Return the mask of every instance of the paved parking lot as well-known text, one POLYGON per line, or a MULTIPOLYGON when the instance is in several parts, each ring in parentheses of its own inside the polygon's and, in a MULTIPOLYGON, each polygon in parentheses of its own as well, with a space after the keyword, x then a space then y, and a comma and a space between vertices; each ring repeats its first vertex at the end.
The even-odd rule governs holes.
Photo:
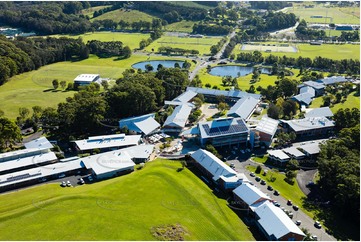
POLYGON ((248 160, 246 161, 230 160, 226 163, 234 163, 236 170, 241 173, 244 173, 249 180, 254 183, 254 185, 266 194, 267 194, 274 200, 280 203, 280 207, 284 207, 286 209, 290 211, 294 214, 292 221, 301 220, 300 228, 307 228, 311 235, 316 235, 320 241, 337 241, 334 237, 330 235, 325 232, 324 228, 319 229, 314 226, 315 221, 299 209, 300 210, 296 211, 291 206, 287 205, 287 200, 281 196, 275 196, 272 191, 267 190, 267 185, 262 185, 254 179, 256 177, 251 177, 249 171, 245 167, 248 165, 258 165, 252 161, 248 160))

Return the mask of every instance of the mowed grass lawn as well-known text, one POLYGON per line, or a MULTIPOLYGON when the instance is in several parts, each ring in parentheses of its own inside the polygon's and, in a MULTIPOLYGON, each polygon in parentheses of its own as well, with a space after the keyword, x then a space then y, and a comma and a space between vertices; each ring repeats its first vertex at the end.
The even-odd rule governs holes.
POLYGON ((140 20, 148 22, 152 22, 152 18, 157 18, 153 16, 137 10, 126 11, 123 9, 119 9, 112 11, 108 12, 90 20, 89 21, 110 19, 118 23, 121 20, 131 23, 140 21, 140 20))
POLYGON ((147 47, 146 48, 147 51, 151 51, 153 49, 157 52, 159 47, 165 47, 169 46, 175 48, 179 48, 191 50, 198 50, 200 55, 210 55, 210 50, 211 46, 217 44, 221 38, 222 37, 215 37, 193 38, 183 37, 171 36, 162 36, 147 47))
POLYGON ((193 25, 197 22, 193 21, 184 20, 170 24, 169 24, 164 27, 166 31, 182 32, 191 33, 193 30, 193 25))
POLYGON ((95 32, 91 33, 91 32, 83 34, 77 35, 52 35, 49 37, 54 37, 58 38, 60 37, 77 38, 81 37, 82 38, 84 43, 86 43, 91 40, 108 41, 120 41, 125 45, 123 46, 128 46, 132 49, 139 48, 139 43, 141 40, 150 38, 150 34, 134 33, 127 33, 115 32, 103 31, 101 32, 95 32))
MULTIPOLYGON (((331 107, 332 112, 334 113, 338 110, 342 108, 344 109, 349 108, 349 109, 356 108, 360 109, 360 97, 355 95, 356 92, 353 92, 349 94, 345 102, 343 103, 338 103, 331 107)), ((322 97, 318 97, 313 100, 311 106, 310 104, 310 108, 319 108, 323 104, 323 100, 322 97)))
MULTIPOLYGON (((320 56, 324 58, 328 58, 337 60, 344 59, 360 59, 360 45, 346 44, 341 45, 329 44, 324 44, 320 46, 313 45, 307 44, 294 44, 290 43, 290 45, 295 45, 299 52, 274 52, 270 53, 262 52, 262 56, 268 56, 271 54, 277 56, 282 56, 286 55, 288 57, 298 58, 299 56, 306 57, 313 59, 318 56, 320 56)), ((237 56, 240 52, 246 52, 241 50, 242 45, 236 45, 236 46, 232 53, 233 53, 237 56)), ((271 42, 261 42, 258 44, 271 44, 271 42)))
POLYGON ((93 16, 94 12, 108 7, 111 7, 111 5, 108 5, 104 6, 99 6, 91 7, 87 9, 83 9, 81 12, 82 14, 90 17, 91 19, 93 16))
MULTIPOLYGON (((25 73, 12 77, 9 81, 0 87, 0 109, 4 111, 6 117, 14 119, 19 115, 18 111, 20 107, 26 107, 30 109, 36 105, 43 107, 52 107, 56 108, 58 103, 65 101, 66 97, 73 96, 74 91, 53 91, 52 80, 57 79, 60 81, 72 82, 77 75, 85 73, 97 73, 102 77, 115 79, 120 78, 125 70, 130 68, 134 63, 147 60, 149 56, 134 55, 127 59, 121 60, 117 60, 114 58, 101 58, 91 55, 88 59, 76 62, 69 61, 56 63, 39 68, 38 70, 25 73)), ((170 58, 158 56, 151 56, 150 60, 168 59, 177 60, 180 58, 170 58)))
POLYGON ((197 177, 187 169, 177 172, 177 168, 182 167, 178 161, 157 160, 149 163, 141 170, 119 177, 89 185, 62 188, 57 184, 43 185, 7 194, 1 195, 2 206, 0 208, 0 240, 156 240, 150 232, 151 227, 171 224, 181 224, 187 231, 184 240, 254 240, 252 234, 239 218, 227 205, 226 200, 216 197, 208 187, 197 177))
MULTIPOLYGON (((316 4, 314 8, 305 8, 303 4, 292 8, 287 9, 286 13, 294 13, 298 17, 305 20, 310 23, 325 23, 330 24, 328 23, 343 24, 359 24, 360 20, 359 16, 360 8, 355 8, 347 7, 343 8, 335 7, 327 7, 320 4, 316 4), (310 18, 315 15, 320 15, 324 18, 310 18), (325 19, 326 15, 329 18, 325 19)), ((311 3, 306 2, 305 5, 309 5, 311 3)))

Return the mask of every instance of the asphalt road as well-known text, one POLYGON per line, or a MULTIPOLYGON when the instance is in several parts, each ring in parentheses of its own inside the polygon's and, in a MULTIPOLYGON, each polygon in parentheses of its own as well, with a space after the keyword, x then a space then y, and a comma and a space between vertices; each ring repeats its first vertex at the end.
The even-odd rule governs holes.
POLYGON ((255 166, 259 164, 254 162, 250 160, 244 161, 232 160, 228 160, 227 163, 234 163, 236 170, 241 173, 244 173, 249 180, 264 193, 270 195, 271 199, 275 200, 281 204, 281 206, 290 211, 294 214, 292 221, 300 220, 301 222, 300 228, 307 228, 311 235, 316 235, 319 241, 337 241, 334 237, 326 233, 323 227, 319 229, 314 226, 314 220, 299 209, 300 210, 296 211, 291 206, 287 205, 287 200, 281 196, 275 196, 272 191, 267 190, 267 185, 262 185, 254 179, 256 177, 251 177, 249 171, 245 167, 248 165, 253 165, 255 166))
POLYGON ((297 174, 297 175, 296 179, 299 186, 303 193, 307 196, 310 192, 309 188, 305 185, 307 185, 309 181, 313 181, 313 179, 315 175, 317 172, 317 170, 310 170, 306 171, 302 170, 299 170, 297 174))

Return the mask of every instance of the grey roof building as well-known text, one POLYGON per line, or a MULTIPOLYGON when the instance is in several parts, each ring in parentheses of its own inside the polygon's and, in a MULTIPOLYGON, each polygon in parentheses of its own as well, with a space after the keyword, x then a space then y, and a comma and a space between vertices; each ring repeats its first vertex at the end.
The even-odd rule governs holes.
POLYGON ((349 80, 342 76, 334 76, 330 77, 327 77, 323 79, 318 80, 316 81, 325 85, 330 85, 338 83, 340 83, 349 81, 349 80))
POLYGON ((248 97, 244 97, 238 100, 230 109, 227 114, 227 116, 235 117, 239 117, 244 119, 246 120, 251 116, 258 105, 260 100, 254 98, 250 96, 248 97))
POLYGON ((329 107, 322 107, 320 108, 316 108, 309 111, 305 113, 305 117, 307 118, 318 117, 331 117, 334 115, 329 107))
POLYGON ((290 148, 286 148, 282 150, 282 151, 290 156, 295 159, 301 159, 305 157, 305 154, 303 153, 295 147, 288 147, 290 148))
POLYGON ((287 127, 289 131, 291 131, 295 132, 298 137, 303 136, 325 135, 326 134, 333 130, 334 126, 334 122, 330 120, 325 117, 312 117, 310 118, 299 119, 291 120, 281 120, 282 123, 286 124, 287 127))
POLYGON ((163 125, 163 128, 167 129, 170 131, 171 129, 175 131, 180 132, 185 126, 192 109, 191 107, 186 104, 182 104, 184 105, 177 106, 174 110, 173 113, 169 116, 167 118, 163 125))
POLYGON ((154 119, 155 115, 155 113, 150 113, 152 114, 148 114, 140 116, 123 119, 122 118, 119 122, 119 127, 121 128, 126 127, 133 133, 144 133, 142 134, 147 135, 157 130, 160 126, 160 124, 154 119))
POLYGON ((307 92, 303 93, 296 95, 290 98, 297 102, 302 106, 303 105, 308 106, 312 103, 314 96, 314 95, 307 92))
POLYGON ((318 96, 319 96, 323 95, 325 87, 325 85, 321 83, 313 81, 307 81, 302 83, 304 84, 303 85, 311 87, 315 90, 315 95, 318 96))
POLYGON ((260 99, 262 95, 258 94, 254 94, 241 91, 237 90, 232 90, 228 91, 212 89, 201 88, 195 87, 187 87, 187 91, 190 90, 200 94, 212 96, 218 96, 222 95, 226 97, 233 98, 239 98, 248 97, 250 96, 256 99, 260 99))

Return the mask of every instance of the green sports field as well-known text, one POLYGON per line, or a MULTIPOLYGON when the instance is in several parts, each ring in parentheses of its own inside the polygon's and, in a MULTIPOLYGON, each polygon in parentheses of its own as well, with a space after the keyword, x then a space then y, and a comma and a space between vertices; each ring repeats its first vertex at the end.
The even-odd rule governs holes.
MULTIPOLYGON (((344 59, 360 59, 360 45, 346 44, 341 45, 331 44, 324 44, 319 46, 315 45, 305 44, 295 44, 289 43, 297 48, 298 52, 291 52, 287 53, 279 52, 272 52, 270 53, 262 52, 262 56, 267 56, 271 54, 273 55, 280 56, 286 55, 287 57, 291 57, 296 58, 300 56, 304 57, 308 57, 312 59, 318 56, 337 60, 344 59)), ((236 45, 232 53, 236 55, 243 51, 241 49, 243 45, 236 45)), ((269 44, 272 42, 261 42, 258 44, 269 44)))
POLYGON ((169 24, 164 27, 166 31, 181 32, 191 33, 193 30, 193 25, 197 22, 193 21, 184 20, 170 24, 169 24))
POLYGON ((164 47, 169 46, 175 48, 179 48, 191 50, 194 49, 194 50, 198 50, 200 55, 209 55, 211 46, 217 44, 221 38, 219 37, 215 37, 193 38, 183 37, 173 36, 162 36, 162 37, 158 39, 151 44, 146 48, 147 51, 151 51, 153 49, 158 52, 158 48, 163 46, 164 47))
POLYGON ((7 194, 0 195, 2 203, 0 210, 0 240, 155 240, 150 231, 151 227, 172 224, 180 224, 186 231, 184 240, 254 240, 253 236, 237 215, 227 206, 226 200, 219 198, 197 177, 187 169, 177 172, 177 168, 182 167, 178 161, 157 160, 147 163, 143 169, 120 177, 89 185, 61 188, 59 184, 43 185, 7 194))
MULTIPOLYGON (((73 96, 74 92, 73 91, 67 92, 60 91, 54 92, 52 89, 52 80, 57 79, 60 81, 72 82, 77 75, 84 73, 98 73, 102 77, 116 79, 122 76, 122 74, 125 70, 130 68, 134 63, 147 60, 149 56, 133 55, 132 57, 122 60, 117 60, 114 58, 99 58, 95 56, 90 56, 88 59, 76 62, 60 62, 42 67, 37 70, 14 76, 6 83, 0 87, 0 110, 4 111, 7 118, 15 119, 18 115, 18 111, 20 107, 26 107, 30 109, 36 105, 43 107, 52 107, 56 108, 58 103, 65 101, 66 97, 73 96)), ((151 56, 150 60, 166 59, 177 60, 177 58, 169 58, 165 57, 151 56)))
POLYGON ((310 2, 306 2, 299 4, 293 4, 296 6, 291 8, 287 9, 286 13, 293 13, 301 19, 305 19, 309 23, 318 23, 327 24, 331 23, 340 24, 360 24, 360 8, 356 8, 346 7, 342 8, 336 7, 329 7, 322 4, 316 4, 314 8, 305 8, 305 5, 310 5, 310 2), (322 18, 311 18, 311 16, 322 16, 322 18))
POLYGON ((88 40, 89 41, 92 40, 107 41, 121 41, 125 46, 129 46, 132 49, 139 48, 139 43, 142 39, 146 39, 150 38, 150 34, 132 33, 125 33, 104 31, 100 32, 86 33, 85 34, 77 35, 52 35, 49 37, 60 37, 77 38, 81 37, 86 44, 88 40))

